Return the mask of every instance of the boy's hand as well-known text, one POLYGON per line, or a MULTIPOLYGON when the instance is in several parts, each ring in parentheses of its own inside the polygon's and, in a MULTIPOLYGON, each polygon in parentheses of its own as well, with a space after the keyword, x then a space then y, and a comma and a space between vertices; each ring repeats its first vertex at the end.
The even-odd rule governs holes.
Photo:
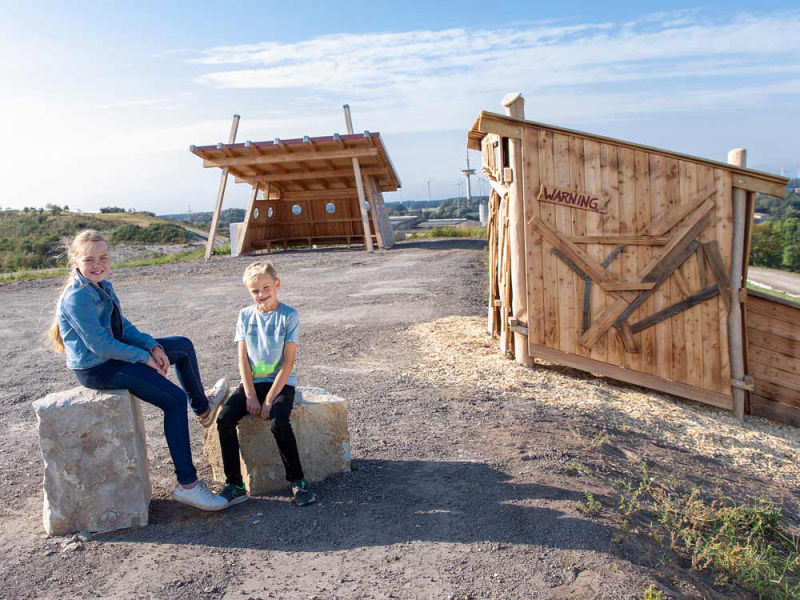
POLYGON ((248 396, 246 399, 246 408, 248 413, 254 416, 258 416, 261 410, 261 406, 256 398, 250 397, 248 396))
POLYGON ((272 403, 271 401, 266 401, 266 399, 264 403, 261 407, 261 418, 265 420, 270 420, 270 415, 272 403))

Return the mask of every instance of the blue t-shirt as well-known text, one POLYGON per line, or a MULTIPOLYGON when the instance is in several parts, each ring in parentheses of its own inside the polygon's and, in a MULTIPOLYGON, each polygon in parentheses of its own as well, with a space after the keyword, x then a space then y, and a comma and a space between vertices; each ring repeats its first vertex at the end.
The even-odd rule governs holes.
MULTIPOLYGON (((234 342, 245 341, 254 382, 273 382, 282 365, 284 346, 287 342, 299 343, 299 316, 296 310, 282 303, 273 312, 260 312, 254 304, 239 311, 234 342)), ((293 367, 292 371, 285 385, 297 386, 297 377, 293 367)))

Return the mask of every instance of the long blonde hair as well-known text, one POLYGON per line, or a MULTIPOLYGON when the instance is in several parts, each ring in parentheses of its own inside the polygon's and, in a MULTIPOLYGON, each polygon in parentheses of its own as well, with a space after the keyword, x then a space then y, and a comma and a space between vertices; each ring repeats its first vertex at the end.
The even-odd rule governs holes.
MULTIPOLYGON (((81 249, 86 245, 101 242, 109 243, 103 234, 95 230, 88 229, 80 232, 70 241, 65 242, 66 254, 69 266, 71 270, 64 284, 64 290, 68 287, 72 279, 73 274, 77 267, 76 261, 81 249)), ((45 333, 45 338, 53 350, 60 353, 64 353, 65 349, 59 326, 58 317, 58 311, 56 310, 52 323, 45 333)))

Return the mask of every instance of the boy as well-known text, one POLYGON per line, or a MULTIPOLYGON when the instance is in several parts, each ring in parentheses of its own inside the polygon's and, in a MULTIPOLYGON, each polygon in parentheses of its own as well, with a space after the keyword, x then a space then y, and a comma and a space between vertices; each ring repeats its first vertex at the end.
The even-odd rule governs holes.
POLYGON ((271 262, 264 261, 251 263, 244 271, 243 282, 255 303, 241 310, 237 322, 235 340, 238 344, 238 364, 241 382, 222 407, 217 418, 217 425, 227 483, 220 493, 231 505, 246 501, 248 497, 241 475, 237 424, 247 413, 265 420, 269 420, 295 504, 302 506, 313 503, 316 498, 306 485, 290 420, 297 382, 294 366, 298 344, 299 317, 296 310, 278 301, 280 281, 271 262))

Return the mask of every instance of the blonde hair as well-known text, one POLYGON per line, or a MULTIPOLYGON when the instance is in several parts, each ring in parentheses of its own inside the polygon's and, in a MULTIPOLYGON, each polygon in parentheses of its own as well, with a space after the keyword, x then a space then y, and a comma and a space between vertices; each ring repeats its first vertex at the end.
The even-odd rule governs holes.
POLYGON ((256 261, 247 266, 243 274, 242 280, 244 285, 261 275, 266 274, 270 275, 274 281, 278 279, 273 263, 269 261, 256 261))
MULTIPOLYGON (((64 284, 64 290, 68 287, 71 281, 73 273, 76 269, 76 260, 80 253, 81 249, 90 244, 103 242, 110 246, 105 236, 101 233, 95 230, 88 229, 80 232, 70 241, 65 240, 64 245, 69 267, 71 271, 64 284)), ((52 323, 45 333, 45 338, 53 350, 60 353, 64 353, 65 349, 58 321, 58 312, 56 311, 52 323)))

